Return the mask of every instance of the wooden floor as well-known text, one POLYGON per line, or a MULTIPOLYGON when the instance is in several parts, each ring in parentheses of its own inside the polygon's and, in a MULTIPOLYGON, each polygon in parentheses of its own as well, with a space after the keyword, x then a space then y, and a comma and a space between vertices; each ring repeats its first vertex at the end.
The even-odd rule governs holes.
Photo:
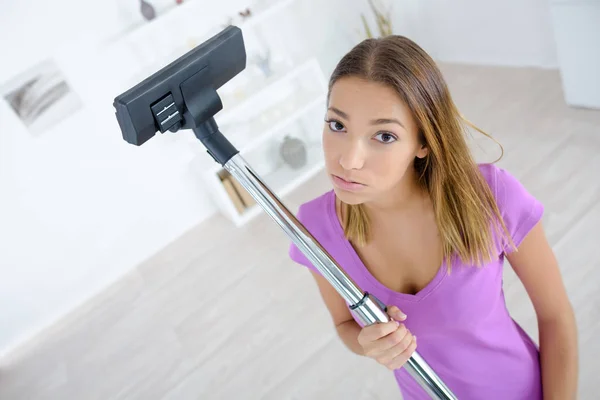
MULTIPOLYGON (((0 361, 0 400, 186 399, 400 399, 392 374, 369 360, 348 353, 336 336, 311 277, 304 268, 294 265, 287 257, 288 238, 264 213, 249 225, 237 230, 219 215, 196 227, 93 300, 22 349, 0 361)), ((551 243, 558 256, 571 299, 576 310, 580 336, 580 399, 598 399, 594 383, 600 367, 600 254, 600 112, 570 109, 564 105, 558 72, 544 70, 454 66, 443 67, 457 103, 467 117, 502 143, 506 153, 499 165, 509 169, 546 205, 545 223, 551 243)), ((537 337, 535 318, 529 300, 510 268, 506 268, 505 288, 509 310, 531 335, 537 337)), ((325 177, 321 174, 284 201, 294 213, 299 204, 329 189, 325 177)), ((479 161, 492 161, 499 153, 493 142, 475 135, 472 143, 479 161)))

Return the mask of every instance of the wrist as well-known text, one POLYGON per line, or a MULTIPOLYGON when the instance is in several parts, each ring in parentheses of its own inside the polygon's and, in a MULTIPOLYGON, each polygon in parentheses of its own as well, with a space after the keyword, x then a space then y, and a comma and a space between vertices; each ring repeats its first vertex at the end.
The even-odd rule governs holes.
POLYGON ((358 355, 364 356, 364 351, 362 347, 358 341, 358 336, 362 328, 353 319, 344 322, 336 326, 337 333, 340 338, 349 350, 358 355))

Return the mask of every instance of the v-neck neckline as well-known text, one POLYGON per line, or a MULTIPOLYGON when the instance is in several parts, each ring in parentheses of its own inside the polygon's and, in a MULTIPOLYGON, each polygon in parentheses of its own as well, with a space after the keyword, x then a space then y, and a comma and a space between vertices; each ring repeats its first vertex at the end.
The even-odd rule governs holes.
MULTIPOLYGON (((343 227, 337 215, 336 208, 336 197, 335 192, 331 190, 327 199, 327 209, 331 225, 334 232, 343 242, 353 261, 359 272, 362 276, 378 289, 384 292, 394 298, 405 301, 414 302, 420 302, 434 292, 434 291, 443 281, 447 274, 447 263, 443 260, 435 276, 420 290, 414 294, 400 292, 393 290, 382 283, 371 273, 350 242, 344 235, 343 227)), ((360 288, 364 291, 366 289, 360 288)))

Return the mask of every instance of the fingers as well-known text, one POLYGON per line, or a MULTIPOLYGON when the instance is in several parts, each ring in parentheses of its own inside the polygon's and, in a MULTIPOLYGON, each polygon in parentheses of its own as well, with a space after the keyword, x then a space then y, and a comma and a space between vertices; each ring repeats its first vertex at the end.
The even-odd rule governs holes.
POLYGON ((386 337, 379 340, 376 347, 372 351, 373 357, 377 358, 379 362, 385 363, 394 358, 407 348, 410 343, 412 336, 407 328, 402 324, 400 324, 397 330, 386 337))
POLYGON ((393 320, 385 323, 377 323, 370 326, 363 330, 360 335, 359 339, 363 344, 367 344, 378 340, 385 337, 398 329, 399 323, 393 320))
POLYGON ((377 361, 391 369, 396 369, 406 362, 414 350, 411 350, 411 346, 416 346, 416 338, 407 330, 405 335, 400 338, 395 345, 387 350, 380 353, 375 357, 377 361))
POLYGON ((365 355, 374 359, 379 363, 391 370, 401 368, 417 349, 416 336, 413 336, 403 323, 397 321, 404 321, 407 317, 397 306, 390 306, 387 310, 391 320, 385 323, 377 323, 363 328, 359 334, 358 340, 363 348, 365 355))
POLYGON ((366 331, 364 337, 365 341, 372 341, 377 340, 387 335, 396 330, 399 325, 396 321, 404 321, 407 317, 398 307, 394 306, 390 306, 388 309, 388 314, 391 318, 391 321, 384 323, 378 323, 370 327, 366 331))
POLYGON ((417 340, 416 336, 409 335, 411 338, 411 340, 406 348, 395 357, 391 360, 384 364, 388 369, 393 370, 401 368, 407 361, 412 355, 415 351, 417 347, 417 340))
POLYGON ((390 334, 386 337, 382 339, 379 343, 381 343, 380 348, 376 349, 382 352, 384 351, 389 353, 391 351, 395 348, 399 348, 398 346, 402 345, 403 342, 405 342, 407 347, 411 339, 410 333, 404 324, 399 324, 396 331, 390 334))
POLYGON ((387 311, 389 316, 394 319, 398 321, 404 321, 407 317, 398 307, 394 306, 390 306, 387 311))
POLYGON ((377 337, 376 339, 367 342, 363 345, 366 355, 375 358, 379 358, 384 353, 388 353, 393 349, 398 346, 404 341, 405 343, 405 347, 408 346, 412 336, 404 324, 394 322, 394 330, 386 335, 377 337))

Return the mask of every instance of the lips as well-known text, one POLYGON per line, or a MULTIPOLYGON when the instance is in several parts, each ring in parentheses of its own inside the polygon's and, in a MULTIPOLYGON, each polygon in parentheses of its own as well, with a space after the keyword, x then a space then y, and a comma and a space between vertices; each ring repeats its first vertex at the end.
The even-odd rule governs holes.
POLYGON ((335 185, 339 188, 343 190, 350 191, 357 191, 362 189, 366 186, 365 185, 360 183, 342 178, 336 175, 332 175, 333 181, 335 185))
POLYGON ((354 184, 358 184, 362 185, 362 183, 350 180, 351 179, 348 179, 335 175, 335 177, 347 183, 354 184))

